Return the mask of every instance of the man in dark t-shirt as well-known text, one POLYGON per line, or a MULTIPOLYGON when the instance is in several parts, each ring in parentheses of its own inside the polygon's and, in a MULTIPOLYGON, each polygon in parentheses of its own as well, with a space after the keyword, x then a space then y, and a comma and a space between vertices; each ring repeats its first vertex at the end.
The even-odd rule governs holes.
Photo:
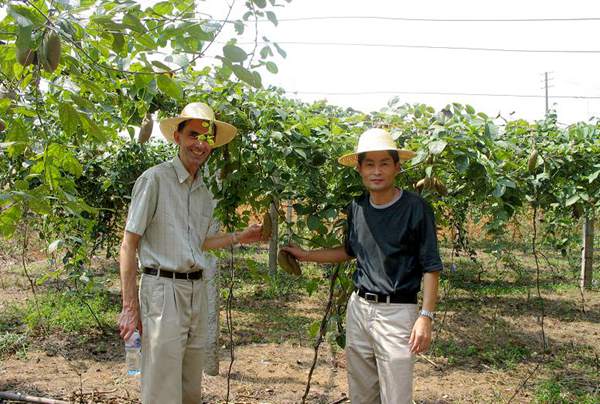
POLYGON ((341 262, 356 258, 357 266, 353 279, 356 290, 350 297, 347 310, 346 343, 350 397, 353 404, 385 403, 390 404, 412 403, 412 390, 414 355, 428 350, 431 340, 431 330, 438 289, 439 275, 442 265, 438 250, 434 215, 429 205, 417 194, 396 188, 394 184, 395 178, 400 171, 400 163, 414 157, 414 152, 398 149, 390 134, 382 129, 369 129, 361 135, 355 152, 343 156, 338 160, 343 165, 357 168, 367 192, 354 200, 347 208, 348 228, 343 246, 331 249, 305 250, 295 246, 283 247, 301 261, 328 262, 341 262), (417 313, 417 296, 423 280, 423 308, 417 313))

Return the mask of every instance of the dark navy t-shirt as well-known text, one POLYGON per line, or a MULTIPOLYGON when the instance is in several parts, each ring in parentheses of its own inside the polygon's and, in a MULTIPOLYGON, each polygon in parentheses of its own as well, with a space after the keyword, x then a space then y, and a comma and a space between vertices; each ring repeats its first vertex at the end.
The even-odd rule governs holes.
POLYGON ((357 198, 347 207, 347 217, 348 227, 345 242, 345 249, 347 254, 357 259, 357 268, 353 276, 355 286, 368 292, 387 295, 396 294, 408 296, 415 295, 419 292, 423 273, 442 270, 442 263, 438 251, 435 220, 431 207, 419 196, 413 192, 403 191, 401 197, 390 206, 380 209, 374 207, 370 204, 368 192, 357 198))

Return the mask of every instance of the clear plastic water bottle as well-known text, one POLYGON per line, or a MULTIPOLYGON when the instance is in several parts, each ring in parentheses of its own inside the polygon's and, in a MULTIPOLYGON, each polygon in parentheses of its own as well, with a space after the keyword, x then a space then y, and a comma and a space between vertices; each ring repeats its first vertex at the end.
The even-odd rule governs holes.
POLYGON ((127 371, 128 375, 135 376, 140 374, 141 350, 141 338, 139 333, 136 329, 127 341, 125 341, 125 348, 127 371))

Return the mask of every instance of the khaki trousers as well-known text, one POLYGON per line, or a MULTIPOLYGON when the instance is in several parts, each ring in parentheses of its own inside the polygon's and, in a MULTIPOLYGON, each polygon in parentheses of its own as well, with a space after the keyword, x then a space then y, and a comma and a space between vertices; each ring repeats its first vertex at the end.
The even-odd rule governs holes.
POLYGON ((346 349, 349 391, 352 404, 397 404, 412 403, 414 355, 410 353, 409 340, 412 328, 417 318, 417 304, 375 303, 366 300, 353 293, 349 300, 347 310, 346 349))
POLYGON ((142 396, 142 404, 193 404, 201 403, 202 376, 204 359, 210 349, 207 336, 207 297, 205 280, 177 280, 143 274, 139 292, 143 330, 142 339, 142 364, 141 368, 142 396))

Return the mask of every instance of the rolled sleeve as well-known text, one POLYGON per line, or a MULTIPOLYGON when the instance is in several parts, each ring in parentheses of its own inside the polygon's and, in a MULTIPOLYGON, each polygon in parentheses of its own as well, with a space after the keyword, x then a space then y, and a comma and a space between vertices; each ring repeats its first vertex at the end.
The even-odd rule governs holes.
POLYGON ((440 271, 444 268, 439 254, 436 231, 435 218, 431 208, 426 202, 423 211, 423 216, 420 224, 419 257, 419 261, 424 273, 425 272, 435 272, 440 271))
POLYGON ((139 235, 143 235, 146 229, 152 220, 156 210, 158 197, 158 188, 155 179, 146 173, 140 176, 133 187, 131 203, 130 204, 126 226, 126 231, 139 235))

